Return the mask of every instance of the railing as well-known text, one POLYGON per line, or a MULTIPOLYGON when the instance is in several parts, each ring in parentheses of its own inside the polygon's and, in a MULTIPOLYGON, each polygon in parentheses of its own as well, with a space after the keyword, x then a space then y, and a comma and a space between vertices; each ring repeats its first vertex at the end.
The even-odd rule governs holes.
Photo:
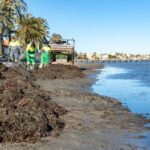
POLYGON ((72 53, 74 49, 74 46, 65 44, 51 44, 51 51, 59 51, 57 52, 62 51, 63 51, 72 53))
POLYGON ((75 62, 80 63, 126 63, 139 62, 150 62, 150 59, 142 59, 130 60, 132 59, 128 60, 107 60, 109 59, 105 60, 86 60, 82 59, 84 60, 78 59, 76 59, 75 62))

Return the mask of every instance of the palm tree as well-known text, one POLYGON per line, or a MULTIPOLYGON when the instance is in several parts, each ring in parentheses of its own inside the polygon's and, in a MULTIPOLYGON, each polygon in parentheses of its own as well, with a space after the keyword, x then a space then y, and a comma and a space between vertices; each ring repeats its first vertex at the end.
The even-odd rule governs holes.
POLYGON ((13 23, 14 24, 14 28, 10 30, 8 29, 7 29, 9 34, 11 34, 11 31, 15 31, 17 27, 17 22, 16 24, 17 19, 21 19, 25 14, 27 9, 27 6, 25 2, 23 1, 25 0, 2 0, 6 3, 5 4, 3 11, 7 16, 13 23))
MULTIPOLYGON (((23 17, 26 12, 27 6, 25 2, 23 1, 25 0, 1 0, 0 2, 0 6, 2 2, 3 6, 1 10, 3 14, 5 14, 6 17, 7 15, 7 19, 12 22, 13 22, 14 26, 14 30, 13 28, 14 31, 16 27, 16 21, 17 19, 23 17)), ((9 33, 12 29, 10 30, 9 28, 4 30, 8 30, 9 33)))
POLYGON ((62 36, 59 34, 54 33, 53 35, 52 33, 51 42, 54 43, 60 43, 62 40, 62 36))
POLYGON ((85 52, 83 55, 83 59, 87 60, 88 58, 87 59, 87 54, 85 52))
POLYGON ((12 32, 10 31, 15 29, 16 21, 17 18, 21 18, 25 13, 27 8, 26 2, 25 4, 24 0, 0 0, 0 54, 2 51, 2 39, 4 32, 6 32, 10 34, 12 32))
POLYGON ((48 27, 47 21, 41 18, 37 18, 32 16, 31 14, 28 14, 26 15, 20 19, 18 19, 18 26, 17 35, 21 41, 23 45, 24 44, 25 45, 31 42, 32 41, 40 42, 40 43, 44 41, 44 40, 48 35, 49 32, 48 31, 49 28, 48 27))
POLYGON ((19 18, 23 16, 27 9, 27 6, 24 0, 0 0, 6 5, 3 7, 3 11, 8 15, 12 17, 17 17, 15 16, 19 17, 19 18))
POLYGON ((96 59, 97 53, 95 52, 93 52, 92 56, 91 56, 94 61, 96 59))
POLYGON ((5 6, 5 2, 6 1, 2 0, 0 2, 0 54, 2 54, 2 41, 3 35, 7 30, 8 29, 12 29, 13 27, 13 22, 12 21, 7 14, 3 11, 5 6))

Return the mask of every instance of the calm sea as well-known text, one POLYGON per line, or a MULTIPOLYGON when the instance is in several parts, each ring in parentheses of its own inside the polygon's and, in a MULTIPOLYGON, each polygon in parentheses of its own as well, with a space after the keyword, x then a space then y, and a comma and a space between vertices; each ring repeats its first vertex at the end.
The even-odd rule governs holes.
POLYGON ((105 66, 97 77, 98 79, 96 83, 92 87, 94 91, 95 92, 99 94, 109 96, 115 98, 119 100, 133 112, 139 114, 145 115, 145 116, 149 117, 150 111, 150 62, 142 63, 144 62, 139 63, 138 62, 134 63, 113 63, 105 64, 105 66))

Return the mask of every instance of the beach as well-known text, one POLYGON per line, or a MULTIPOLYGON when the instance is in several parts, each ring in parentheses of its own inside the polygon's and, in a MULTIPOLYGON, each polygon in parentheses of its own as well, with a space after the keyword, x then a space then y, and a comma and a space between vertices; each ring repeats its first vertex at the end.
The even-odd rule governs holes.
POLYGON ((48 79, 39 79, 35 82, 41 87, 39 88, 49 93, 50 93, 52 100, 60 106, 66 109, 67 113, 61 117, 65 123, 65 127, 60 135, 56 137, 50 136, 44 137, 39 141, 32 143, 33 142, 19 143, 4 143, 0 145, 0 149, 5 150, 47 150, 51 149, 56 150, 73 150, 77 149, 88 150, 132 150, 136 149, 145 150, 146 148, 140 144, 140 140, 144 140, 143 132, 149 131, 149 128, 144 125, 150 121, 141 116, 133 114, 128 108, 123 107, 121 103, 117 100, 112 98, 95 94, 91 89, 91 85, 95 83, 96 79, 96 74, 100 72, 100 70, 96 70, 104 67, 101 65, 96 65, 91 67, 85 66, 79 64, 78 67, 81 67, 85 76, 84 78, 66 79, 54 79, 56 80, 48 79))
POLYGON ((95 0, 57 1, 45 0, 41 3, 36 0, 0 0, 0 150, 150 150, 150 43, 150 23, 149 19, 150 9, 150 1, 122 0, 95 0))

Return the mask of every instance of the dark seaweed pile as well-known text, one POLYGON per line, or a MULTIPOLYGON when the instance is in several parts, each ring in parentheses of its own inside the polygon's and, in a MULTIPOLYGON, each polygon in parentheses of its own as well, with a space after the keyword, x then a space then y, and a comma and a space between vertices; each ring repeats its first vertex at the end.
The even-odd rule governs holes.
POLYGON ((8 68, 2 64, 0 64, 0 142, 21 142, 32 141, 34 142, 42 137, 53 135, 59 135, 64 127, 65 125, 64 121, 59 116, 66 114, 67 111, 62 107, 52 101, 50 94, 49 94, 39 89, 41 88, 32 81, 36 79, 32 75, 32 73, 21 68, 16 68, 14 69, 8 68))
POLYGON ((81 70, 81 69, 75 66, 71 65, 55 64, 51 64, 46 67, 44 67, 40 69, 34 70, 32 73, 32 75, 36 77, 36 79, 67 79, 82 78, 84 77, 84 75, 81 70))

